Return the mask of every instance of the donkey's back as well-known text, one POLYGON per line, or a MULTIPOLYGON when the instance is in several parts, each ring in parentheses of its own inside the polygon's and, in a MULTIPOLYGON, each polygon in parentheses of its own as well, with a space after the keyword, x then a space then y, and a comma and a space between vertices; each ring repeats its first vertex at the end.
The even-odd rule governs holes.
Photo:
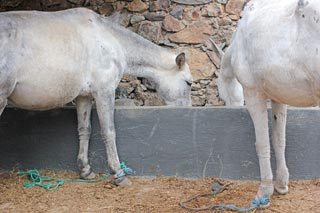
MULTIPOLYGON (((15 105, 22 108, 31 109, 47 109, 61 106, 71 101, 82 93, 86 93, 92 90, 95 78, 99 79, 98 74, 102 69, 107 70, 116 59, 121 61, 122 51, 120 45, 112 34, 101 22, 100 16, 89 10, 80 8, 56 12, 48 12, 26 11, 0 13, 0 89, 3 99, 7 98, 15 105)), ((115 81, 122 74, 116 73, 111 73, 106 76, 105 81, 115 81)))
POLYGON ((221 85, 226 81, 227 86, 220 86, 219 90, 223 97, 231 106, 235 101, 227 101, 232 98, 237 84, 235 78, 240 82, 244 89, 257 91, 260 95, 278 102, 295 106, 312 106, 319 105, 320 101, 320 56, 319 52, 320 46, 319 37, 320 27, 319 23, 320 17, 320 5, 319 1, 292 0, 282 1, 271 0, 269 1, 252 1, 245 9, 243 18, 239 23, 238 28, 231 45, 224 58, 222 67, 223 71, 220 79, 221 85), (231 88, 227 88, 229 84, 231 88))

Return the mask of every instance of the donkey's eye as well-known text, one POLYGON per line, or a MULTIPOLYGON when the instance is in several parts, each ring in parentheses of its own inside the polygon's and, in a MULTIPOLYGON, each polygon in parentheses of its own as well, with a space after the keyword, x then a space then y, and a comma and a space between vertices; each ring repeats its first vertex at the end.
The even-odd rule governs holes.
POLYGON ((185 81, 188 86, 191 86, 192 85, 192 81, 185 81))

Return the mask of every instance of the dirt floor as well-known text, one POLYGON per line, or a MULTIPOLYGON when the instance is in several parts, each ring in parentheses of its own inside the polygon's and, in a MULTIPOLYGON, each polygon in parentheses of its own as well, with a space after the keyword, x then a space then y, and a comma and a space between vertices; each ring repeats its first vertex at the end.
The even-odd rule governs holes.
MULTIPOLYGON (((143 177, 130 177, 133 183, 131 187, 115 187, 107 181, 95 183, 66 183, 58 189, 54 191, 47 191, 41 188, 24 188, 22 185, 28 178, 19 176, 15 172, 9 173, 0 173, 0 212, 47 212, 51 213, 76 212, 144 212, 148 213, 157 212, 169 213, 190 212, 179 207, 179 202, 188 198, 194 195, 210 192, 212 183, 217 180, 213 178, 197 179, 183 179, 171 177, 141 178, 143 177)), ((258 210, 255 212, 276 212, 287 213, 320 212, 320 180, 312 180, 308 181, 290 181, 290 193, 284 196, 276 195, 273 196, 271 206, 265 210, 258 210)), ((218 180, 223 184, 229 184, 224 192, 215 198, 200 198, 191 204, 192 207, 199 207, 216 203, 233 203, 242 206, 248 205, 255 194, 259 183, 255 181, 234 181, 218 180)), ((73 173, 52 172, 42 171, 43 175, 55 176, 61 178, 78 178, 77 174, 73 173)), ((222 212, 220 211, 202 211, 205 212, 222 212)))

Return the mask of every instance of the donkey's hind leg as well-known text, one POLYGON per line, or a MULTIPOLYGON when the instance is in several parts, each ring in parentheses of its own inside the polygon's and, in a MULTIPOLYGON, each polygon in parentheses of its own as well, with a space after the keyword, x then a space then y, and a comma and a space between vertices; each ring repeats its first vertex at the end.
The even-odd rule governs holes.
POLYGON ((286 128, 287 106, 283 104, 275 103, 277 102, 272 101, 272 112, 273 116, 272 121, 272 140, 273 146, 275 153, 277 167, 276 174, 276 179, 275 184, 274 186, 277 192, 281 194, 285 194, 288 193, 288 188, 289 174, 285 158, 285 151, 286 141, 285 136, 286 128))
POLYGON ((5 97, 1 97, 0 95, 0 117, 2 113, 7 104, 7 98, 5 97))
POLYGON ((79 151, 77 160, 81 178, 86 179, 91 179, 95 178, 95 175, 91 168, 89 164, 88 157, 88 150, 89 142, 91 131, 91 125, 90 120, 92 105, 92 99, 88 97, 78 97, 76 100, 77 113, 78 123, 79 143, 79 151))

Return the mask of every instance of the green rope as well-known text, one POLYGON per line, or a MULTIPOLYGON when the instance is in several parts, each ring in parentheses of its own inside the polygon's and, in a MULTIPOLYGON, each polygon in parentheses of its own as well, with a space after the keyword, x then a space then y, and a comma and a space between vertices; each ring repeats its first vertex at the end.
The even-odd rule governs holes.
POLYGON ((50 191, 54 191, 55 190, 66 182, 99 182, 108 179, 108 175, 103 175, 101 178, 93 180, 75 179, 69 178, 71 179, 60 179, 53 177, 41 176, 38 170, 34 169, 35 170, 20 171, 16 174, 21 175, 27 175, 29 180, 29 182, 25 182, 23 185, 24 187, 29 188, 37 186, 45 189, 50 191))
MULTIPOLYGON (((108 179, 109 175, 104 175, 98 179, 91 180, 77 179, 70 178, 68 179, 60 179, 53 177, 41 176, 38 170, 34 169, 35 170, 20 171, 16 173, 19 175, 27 175, 29 180, 29 182, 25 182, 23 185, 24 187, 29 188, 37 186, 41 187, 47 190, 51 191, 55 190, 66 182, 83 182, 87 183, 98 182, 103 181, 108 179)), ((121 162, 120 167, 121 169, 119 174, 116 174, 115 178, 119 181, 123 180, 124 176, 129 175, 133 175, 135 172, 130 168, 123 162, 121 162)))

